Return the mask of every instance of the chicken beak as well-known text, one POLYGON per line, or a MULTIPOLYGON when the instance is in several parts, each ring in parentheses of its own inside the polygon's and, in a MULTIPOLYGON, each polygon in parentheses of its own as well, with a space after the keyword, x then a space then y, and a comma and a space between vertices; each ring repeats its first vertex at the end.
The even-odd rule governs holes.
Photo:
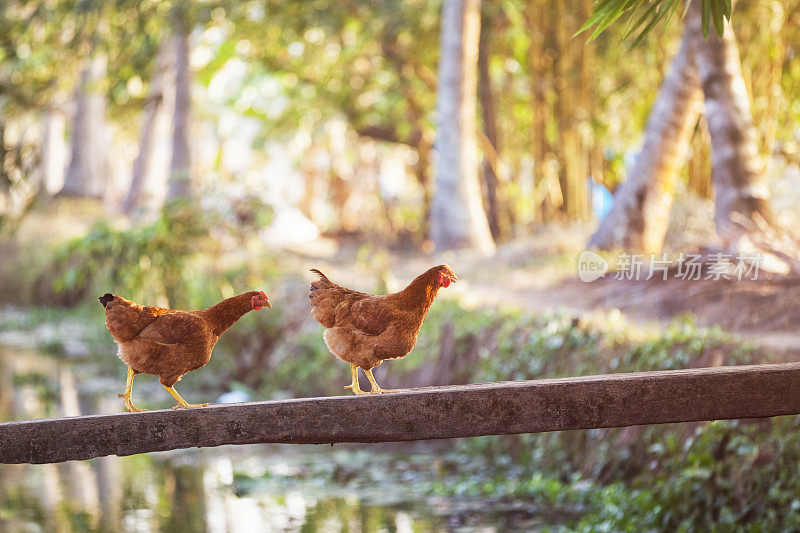
POLYGON ((448 272, 441 272, 439 276, 440 281, 439 282, 440 286, 446 288, 451 284, 449 283, 457 282, 458 279, 454 273, 448 272))
POLYGON ((266 307, 271 309, 272 308, 271 304, 268 299, 265 303, 265 305, 266 307))

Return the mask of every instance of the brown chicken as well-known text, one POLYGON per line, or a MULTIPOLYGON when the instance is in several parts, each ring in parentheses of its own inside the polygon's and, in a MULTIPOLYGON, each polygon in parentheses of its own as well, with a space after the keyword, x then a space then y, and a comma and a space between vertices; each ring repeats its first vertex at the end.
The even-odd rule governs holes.
POLYGON ((134 406, 131 400, 133 379, 136 374, 143 373, 159 376, 162 384, 178 402, 176 408, 192 408, 203 407, 209 404, 188 404, 174 388, 174 384, 185 374, 201 367, 209 362, 213 348, 222 334, 249 311, 271 306, 264 291, 252 291, 228 299, 208 309, 196 311, 183 311, 147 306, 142 306, 118 296, 107 293, 98 299, 104 307, 106 315, 106 326, 119 346, 118 357, 129 367, 125 392, 120 395, 129 411, 143 411, 134 406))
POLYGON ((379 388, 371 371, 385 360, 403 357, 411 351, 417 340, 420 328, 440 288, 458 280, 448 265, 441 265, 430 269, 415 279, 402 292, 386 295, 370 295, 345 288, 330 281, 320 270, 312 269, 321 279, 311 283, 309 298, 312 306, 311 315, 326 329, 323 335, 327 347, 335 356, 351 365, 352 383, 344 388, 353 390, 355 394, 369 394, 359 388, 357 368, 362 368, 371 384, 371 393, 396 392, 379 388))

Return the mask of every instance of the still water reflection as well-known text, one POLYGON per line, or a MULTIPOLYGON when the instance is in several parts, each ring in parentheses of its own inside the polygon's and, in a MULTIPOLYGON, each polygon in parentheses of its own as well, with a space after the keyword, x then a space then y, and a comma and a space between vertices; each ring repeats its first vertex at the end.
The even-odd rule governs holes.
MULTIPOLYGON (((434 496, 433 487, 454 482, 470 458, 447 451, 447 446, 417 445, 400 448, 381 446, 286 446, 231 447, 105 458, 54 465, 0 465, 0 531, 85 531, 166 532, 335 531, 373 532, 382 531, 527 531, 548 526, 547 521, 521 501, 502 506, 459 498, 434 496)), ((116 396, 121 383, 113 368, 88 358, 57 358, 29 348, 0 347, 0 421, 121 411, 122 403, 116 396)), ((160 394, 155 380, 152 386, 137 383, 137 395, 160 394)))

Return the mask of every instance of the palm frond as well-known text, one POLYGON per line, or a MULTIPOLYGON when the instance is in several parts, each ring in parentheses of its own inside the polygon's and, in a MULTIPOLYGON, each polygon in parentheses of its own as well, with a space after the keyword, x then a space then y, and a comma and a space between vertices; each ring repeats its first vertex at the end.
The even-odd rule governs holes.
MULTIPOLYGON (((627 25, 625 36, 625 40, 631 40, 631 48, 639 45, 662 20, 668 20, 680 5, 678 0, 597 0, 588 19, 574 35, 578 35, 592 28, 592 32, 589 40, 593 40, 611 24, 620 19, 627 20, 627 25)), ((712 21, 717 35, 721 37, 724 30, 725 19, 730 20, 732 9, 731 0, 690 0, 686 2, 701 1, 702 24, 703 32, 707 38, 712 21)), ((685 15, 687 9, 683 9, 681 16, 685 15)))

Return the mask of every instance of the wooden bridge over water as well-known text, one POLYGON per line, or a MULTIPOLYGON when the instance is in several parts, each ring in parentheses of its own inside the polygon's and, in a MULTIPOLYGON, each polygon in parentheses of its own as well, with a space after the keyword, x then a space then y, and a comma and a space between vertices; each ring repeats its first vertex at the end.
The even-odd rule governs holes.
POLYGON ((185 448, 260 443, 332 444, 346 442, 382 442, 456 438, 725 419, 756 418, 800 414, 800 363, 776 364, 601 375, 582 377, 411 389, 395 394, 316 398, 217 405, 200 409, 155 411, 0 423, 0 463, 45 463, 87 459, 108 455, 128 455, 185 448))

